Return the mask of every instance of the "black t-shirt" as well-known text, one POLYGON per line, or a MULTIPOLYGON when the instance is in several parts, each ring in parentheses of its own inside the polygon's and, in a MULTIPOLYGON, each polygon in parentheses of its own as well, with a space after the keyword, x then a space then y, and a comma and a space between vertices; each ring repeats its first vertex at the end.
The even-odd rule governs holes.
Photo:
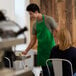
MULTIPOLYGON (((73 71, 75 74, 76 70, 76 48, 72 47, 69 48, 63 51, 59 49, 59 46, 55 46, 55 48, 54 46, 51 52, 50 58, 57 58, 66 59, 70 61, 71 61, 73 67, 73 71)), ((67 71, 69 75, 70 76, 70 73, 69 66, 66 66, 68 70, 65 69, 65 67, 63 71, 64 75, 62 76, 68 76, 66 75, 67 71)), ((65 65, 64 63, 63 66, 65 65)))

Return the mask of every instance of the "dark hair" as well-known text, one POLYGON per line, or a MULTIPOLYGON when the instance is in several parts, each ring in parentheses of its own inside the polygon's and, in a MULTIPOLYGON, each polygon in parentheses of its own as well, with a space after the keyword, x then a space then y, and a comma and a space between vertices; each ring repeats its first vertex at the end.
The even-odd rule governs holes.
POLYGON ((32 11, 33 12, 38 11, 40 14, 40 10, 38 5, 33 3, 32 3, 28 5, 26 9, 28 11, 32 11))
POLYGON ((6 18, 3 12, 1 10, 0 13, 0 21, 2 21, 6 20, 6 18))

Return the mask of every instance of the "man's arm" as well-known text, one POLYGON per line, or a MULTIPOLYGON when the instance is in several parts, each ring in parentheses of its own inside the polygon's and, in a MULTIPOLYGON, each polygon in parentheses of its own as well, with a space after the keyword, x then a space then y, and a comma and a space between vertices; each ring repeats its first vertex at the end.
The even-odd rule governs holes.
POLYGON ((57 24, 53 18, 51 16, 50 18, 49 16, 48 21, 50 28, 52 31, 56 44, 58 44, 57 33, 59 29, 57 24))
POLYGON ((56 22, 53 18, 49 16, 45 16, 45 21, 46 25, 50 31, 51 32, 53 33, 53 31, 56 32, 58 31, 58 26, 56 22))
POLYGON ((56 44, 59 44, 58 37, 57 38, 57 33, 59 29, 57 28, 53 30, 53 34, 56 44))
POLYGON ((58 27, 57 23, 56 22, 53 18, 54 17, 46 16, 45 15, 45 20, 47 24, 47 26, 50 30, 51 31, 52 31, 58 27))
POLYGON ((24 52, 21 53, 25 55, 26 55, 31 48, 33 47, 36 42, 36 38, 37 40, 36 35, 32 35, 31 41, 30 42, 28 46, 24 52))

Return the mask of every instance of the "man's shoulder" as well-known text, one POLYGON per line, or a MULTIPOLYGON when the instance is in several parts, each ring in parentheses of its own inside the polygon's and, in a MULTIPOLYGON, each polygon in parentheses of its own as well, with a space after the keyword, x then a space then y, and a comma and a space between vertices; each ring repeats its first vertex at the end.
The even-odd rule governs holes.
POLYGON ((36 21, 34 21, 33 24, 33 26, 36 26, 36 21))
POLYGON ((33 29, 36 30, 36 21, 34 21, 33 24, 33 29))
POLYGON ((53 18, 51 16, 45 15, 44 14, 45 20, 51 20, 53 18))

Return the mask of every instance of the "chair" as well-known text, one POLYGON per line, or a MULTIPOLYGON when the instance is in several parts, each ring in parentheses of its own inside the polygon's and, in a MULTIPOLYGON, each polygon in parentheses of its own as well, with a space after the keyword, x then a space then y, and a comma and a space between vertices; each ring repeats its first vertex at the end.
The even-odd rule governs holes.
POLYGON ((9 66, 10 70, 12 67, 11 66, 11 62, 9 58, 8 57, 3 57, 9 62, 9 66))
MULTIPOLYGON (((73 69, 72 69, 72 63, 69 60, 66 60, 66 59, 49 59, 46 61, 46 66, 47 66, 48 72, 49 73, 49 76, 51 76, 50 69, 49 69, 49 66, 48 63, 50 61, 52 62, 52 66, 53 66, 53 72, 54 72, 54 76, 63 76, 63 69, 64 67, 62 66, 63 64, 62 63, 64 61, 64 62, 67 62, 70 65, 70 69, 71 69, 71 76, 73 76, 73 69)), ((66 68, 66 67, 65 68, 66 68)))

